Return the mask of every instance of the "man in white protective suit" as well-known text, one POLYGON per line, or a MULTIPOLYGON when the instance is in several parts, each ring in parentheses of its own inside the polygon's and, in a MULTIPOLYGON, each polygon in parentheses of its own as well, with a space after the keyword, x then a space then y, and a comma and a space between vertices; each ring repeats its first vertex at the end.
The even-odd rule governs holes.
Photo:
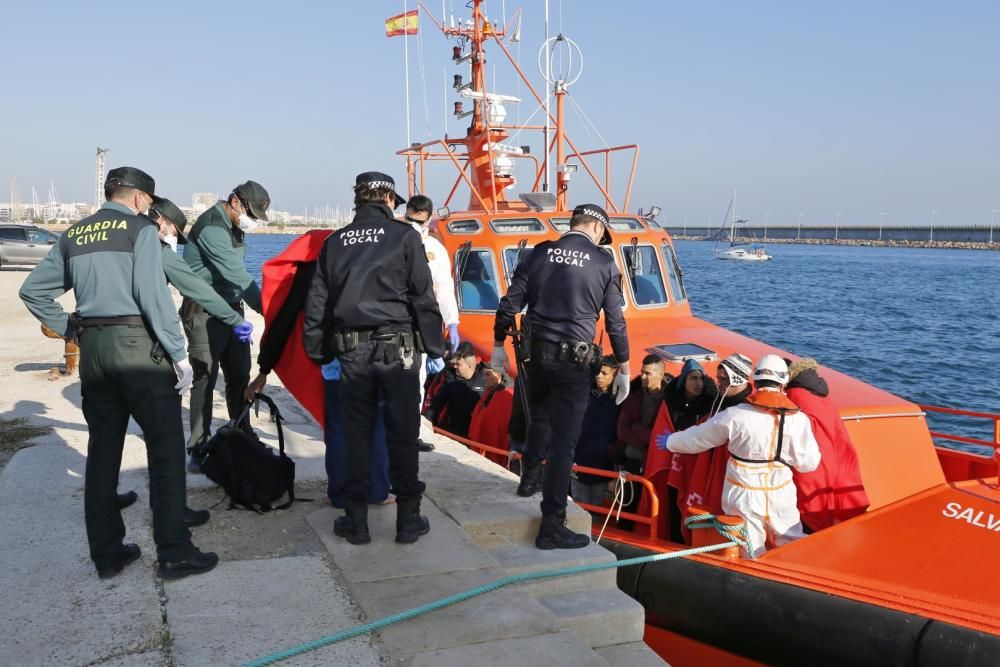
MULTIPOLYGON (((409 199, 404 217, 407 222, 421 234, 428 263, 431 271, 434 292, 447 332, 449 348, 452 353, 456 350, 460 342, 458 330, 459 318, 454 280, 447 251, 441 242, 429 234, 429 223, 433 210, 432 200, 424 195, 415 195, 409 199)), ((428 358, 426 364, 420 371, 421 405, 423 401, 423 392, 427 375, 439 372, 445 367, 442 360, 428 358)), ((421 451, 430 451, 434 449, 433 445, 418 439, 418 446, 421 451)))
POLYGON ((730 453, 722 499, 724 513, 745 518, 752 556, 756 557, 770 547, 779 546, 803 536, 792 469, 805 473, 817 469, 822 455, 812 432, 810 421, 783 392, 789 378, 787 363, 776 355, 766 355, 761 358, 753 372, 755 391, 745 403, 728 408, 703 423, 672 434, 667 439, 666 446, 671 452, 696 453, 727 444, 730 453))

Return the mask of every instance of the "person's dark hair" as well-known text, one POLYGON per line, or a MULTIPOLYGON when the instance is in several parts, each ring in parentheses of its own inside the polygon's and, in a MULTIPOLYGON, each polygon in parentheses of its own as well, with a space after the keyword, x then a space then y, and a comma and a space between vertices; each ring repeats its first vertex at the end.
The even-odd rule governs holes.
POLYGON ((379 187, 372 188, 367 185, 354 186, 354 204, 355 208, 367 203, 385 203, 386 199, 394 196, 394 192, 393 188, 379 187))
POLYGON ((433 201, 427 196, 418 194, 411 197, 409 199, 406 206, 406 211, 409 213, 427 213, 431 215, 433 214, 433 201))
POLYGON ((469 341, 461 341, 454 353, 452 352, 451 359, 455 359, 478 356, 477 355, 475 348, 469 341))
POLYGON ((106 200, 111 201, 121 198, 125 198, 130 197, 134 189, 128 187, 105 183, 104 188, 104 192, 106 200))
POLYGON ((754 381, 755 388, 780 388, 782 385, 778 382, 770 380, 762 380, 764 379, 754 381))
POLYGON ((662 368, 664 365, 662 358, 658 355, 654 354, 648 354, 643 358, 642 362, 642 366, 656 364, 662 368))
POLYGON ((609 367, 617 369, 619 364, 613 355, 606 355, 601 358, 600 367, 609 367))
POLYGON ((570 220, 570 229, 575 228, 585 224, 596 222, 601 222, 593 217, 588 215, 582 214, 574 214, 570 220))

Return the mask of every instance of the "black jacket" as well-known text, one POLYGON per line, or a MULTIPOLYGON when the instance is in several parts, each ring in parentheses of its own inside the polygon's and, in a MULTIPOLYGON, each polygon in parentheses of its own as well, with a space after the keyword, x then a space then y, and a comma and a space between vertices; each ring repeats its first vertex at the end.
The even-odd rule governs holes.
POLYGON ((362 331, 393 325, 409 325, 421 333, 427 354, 439 358, 444 352, 443 323, 433 289, 432 279, 419 233, 408 225, 395 220, 390 209, 383 204, 368 203, 360 205, 352 222, 329 236, 319 255, 316 272, 306 300, 303 338, 307 355, 317 361, 329 361, 334 355, 327 339, 334 329, 362 331))
POLYGON ((684 387, 689 371, 682 371, 682 373, 670 381, 665 388, 663 397, 672 422, 676 430, 680 431, 696 424, 710 414, 718 395, 718 389, 714 380, 705 375, 703 392, 691 400, 687 399, 684 387))
POLYGON ((787 386, 787 389, 802 387, 818 397, 825 397, 829 395, 829 387, 825 380, 818 373, 815 368, 807 368, 790 380, 787 386))
POLYGON ((605 313, 605 326, 616 358, 620 363, 629 361, 629 346, 622 308, 621 275, 612 257, 580 232, 569 231, 557 240, 540 243, 526 260, 519 263, 507 292, 497 310, 494 329, 495 341, 502 342, 517 313, 527 304, 527 318, 533 339, 555 342, 567 340, 594 342, 597 321, 601 311, 605 313))
MULTIPOLYGON (((608 449, 616 442, 619 408, 611 392, 601 392, 592 387, 590 393, 588 404, 583 419, 581 433, 575 449, 574 462, 582 466, 609 470, 613 469, 608 449)), ((577 472, 577 480, 587 484, 612 481, 611 479, 577 472)))
POLYGON ((466 379, 457 376, 452 380, 448 382, 437 392, 432 400, 428 417, 436 424, 448 431, 462 437, 468 437, 472 414, 482 395, 486 392, 485 375, 485 368, 484 364, 479 364, 472 378, 466 379), (448 408, 442 420, 438 418, 444 408, 448 408))

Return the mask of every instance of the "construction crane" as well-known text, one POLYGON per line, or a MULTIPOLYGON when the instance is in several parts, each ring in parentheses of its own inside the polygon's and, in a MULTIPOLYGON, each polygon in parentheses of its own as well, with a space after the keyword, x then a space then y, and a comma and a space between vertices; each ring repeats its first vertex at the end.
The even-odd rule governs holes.
POLYGON ((96 151, 96 181, 95 204, 95 209, 100 207, 104 200, 105 161, 105 155, 111 150, 108 148, 97 147, 96 151))

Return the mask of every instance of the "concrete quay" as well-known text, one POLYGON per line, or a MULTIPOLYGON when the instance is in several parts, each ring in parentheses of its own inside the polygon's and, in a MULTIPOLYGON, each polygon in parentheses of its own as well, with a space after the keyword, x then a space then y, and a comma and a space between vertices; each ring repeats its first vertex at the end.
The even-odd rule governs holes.
MULTIPOLYGON (((412 546, 394 543, 394 506, 371 508, 372 544, 356 547, 332 536, 334 509, 320 502, 325 490, 322 433, 316 424, 280 386, 268 386, 285 416, 286 448, 297 464, 297 495, 315 500, 263 515, 226 509, 223 493, 202 476, 189 476, 189 506, 212 509, 212 521, 193 532, 197 546, 220 553, 221 564, 209 574, 166 582, 156 576, 145 453, 139 428, 130 424, 123 457, 120 490, 137 489, 141 500, 123 512, 128 539, 141 545, 142 559, 111 580, 99 580, 88 557, 82 503, 87 441, 78 377, 51 378, 50 369, 62 362, 62 343, 41 337, 39 326, 16 297, 27 270, 0 269, 0 307, 5 314, 0 341, 0 380, 7 388, 0 400, 0 488, 0 622, 6 630, 0 640, 0 665, 51 665, 166 666, 235 665, 512 574, 614 559, 611 553, 596 545, 569 552, 541 552, 531 544, 538 522, 538 500, 516 497, 514 475, 425 427, 424 439, 435 443, 437 451, 421 455, 421 475, 429 486, 423 510, 431 520, 431 533, 412 546), (9 436, 13 419, 42 431, 28 443, 14 443, 9 436)), ((329 646, 280 663, 291 665, 663 665, 663 661, 642 643, 643 609, 615 587, 614 569, 508 587, 387 628, 378 633, 329 646)), ((264 410, 252 422, 266 443, 276 445, 276 433, 264 410)), ((576 531, 589 528, 590 515, 571 505, 568 522, 576 531)), ((217 392, 216 415, 225 414, 221 393, 217 392)), ((254 317, 257 341, 263 323, 254 317)))

